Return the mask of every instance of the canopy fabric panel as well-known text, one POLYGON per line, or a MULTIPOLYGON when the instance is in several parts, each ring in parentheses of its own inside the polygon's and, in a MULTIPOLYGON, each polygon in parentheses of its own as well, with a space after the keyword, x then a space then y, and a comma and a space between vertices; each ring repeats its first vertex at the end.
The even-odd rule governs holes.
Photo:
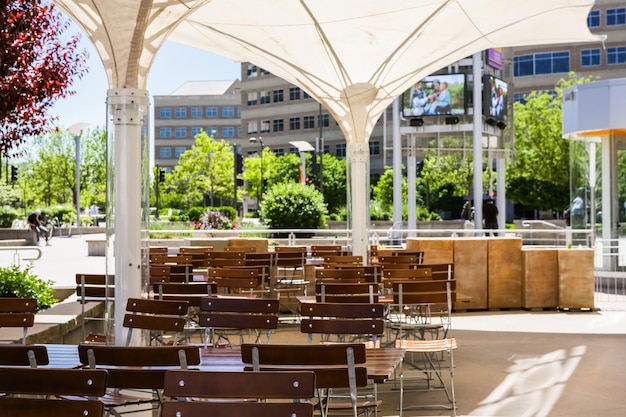
POLYGON ((475 52, 492 47, 576 42, 598 40, 587 30, 586 17, 593 3, 588 0, 500 0, 406 0, 399 2, 372 0, 349 1, 320 0, 54 0, 82 26, 97 48, 108 74, 111 88, 144 88, 151 63, 162 42, 167 39, 214 52, 237 61, 249 61, 300 87, 325 106, 341 126, 348 142, 367 142, 375 122, 389 104, 416 80, 475 52))

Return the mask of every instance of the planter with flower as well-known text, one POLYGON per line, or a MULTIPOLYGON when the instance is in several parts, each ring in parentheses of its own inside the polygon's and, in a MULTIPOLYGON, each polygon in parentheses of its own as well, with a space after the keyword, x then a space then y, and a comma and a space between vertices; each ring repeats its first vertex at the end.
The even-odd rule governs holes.
POLYGON ((238 225, 232 221, 223 212, 209 210, 202 214, 199 220, 192 223, 194 230, 208 230, 207 237, 214 237, 237 236, 237 233, 232 234, 222 233, 213 233, 210 231, 223 230, 238 230, 238 225))

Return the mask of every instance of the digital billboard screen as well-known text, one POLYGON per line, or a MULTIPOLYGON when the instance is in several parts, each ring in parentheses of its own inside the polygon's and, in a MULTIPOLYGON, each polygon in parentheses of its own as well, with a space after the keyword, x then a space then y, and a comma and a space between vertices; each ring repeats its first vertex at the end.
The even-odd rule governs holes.
POLYGON ((428 76, 423 79, 418 81, 403 94, 403 108, 402 113, 404 117, 415 117, 445 115, 461 115, 465 114, 466 104, 466 83, 465 74, 445 74, 428 76))

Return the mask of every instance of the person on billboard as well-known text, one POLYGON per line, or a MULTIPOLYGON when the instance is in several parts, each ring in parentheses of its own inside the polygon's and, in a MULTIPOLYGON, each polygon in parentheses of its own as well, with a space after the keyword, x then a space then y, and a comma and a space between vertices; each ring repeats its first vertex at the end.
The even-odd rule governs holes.
POLYGON ((450 93, 448 89, 448 83, 444 81, 440 83, 439 80, 434 80, 433 85, 434 91, 432 95, 433 100, 428 110, 428 114, 432 115, 443 114, 450 114, 451 110, 451 98, 450 93))
POLYGON ((415 85, 412 90, 411 97, 411 114, 415 116, 419 116, 423 115, 425 111, 424 107, 428 100, 427 95, 424 89, 422 81, 418 81, 415 85))

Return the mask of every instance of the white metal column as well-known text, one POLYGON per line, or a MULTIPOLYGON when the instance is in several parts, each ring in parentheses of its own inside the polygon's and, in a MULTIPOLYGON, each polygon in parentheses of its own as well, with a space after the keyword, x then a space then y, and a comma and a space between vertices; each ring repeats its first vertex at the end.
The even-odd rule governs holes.
POLYGON ((368 192, 369 184, 369 169, 368 165, 369 157, 369 143, 347 143, 347 150, 349 179, 351 196, 348 197, 351 202, 350 223, 352 230, 352 249, 353 255, 362 256, 365 263, 368 258, 368 244, 369 210, 368 192))

